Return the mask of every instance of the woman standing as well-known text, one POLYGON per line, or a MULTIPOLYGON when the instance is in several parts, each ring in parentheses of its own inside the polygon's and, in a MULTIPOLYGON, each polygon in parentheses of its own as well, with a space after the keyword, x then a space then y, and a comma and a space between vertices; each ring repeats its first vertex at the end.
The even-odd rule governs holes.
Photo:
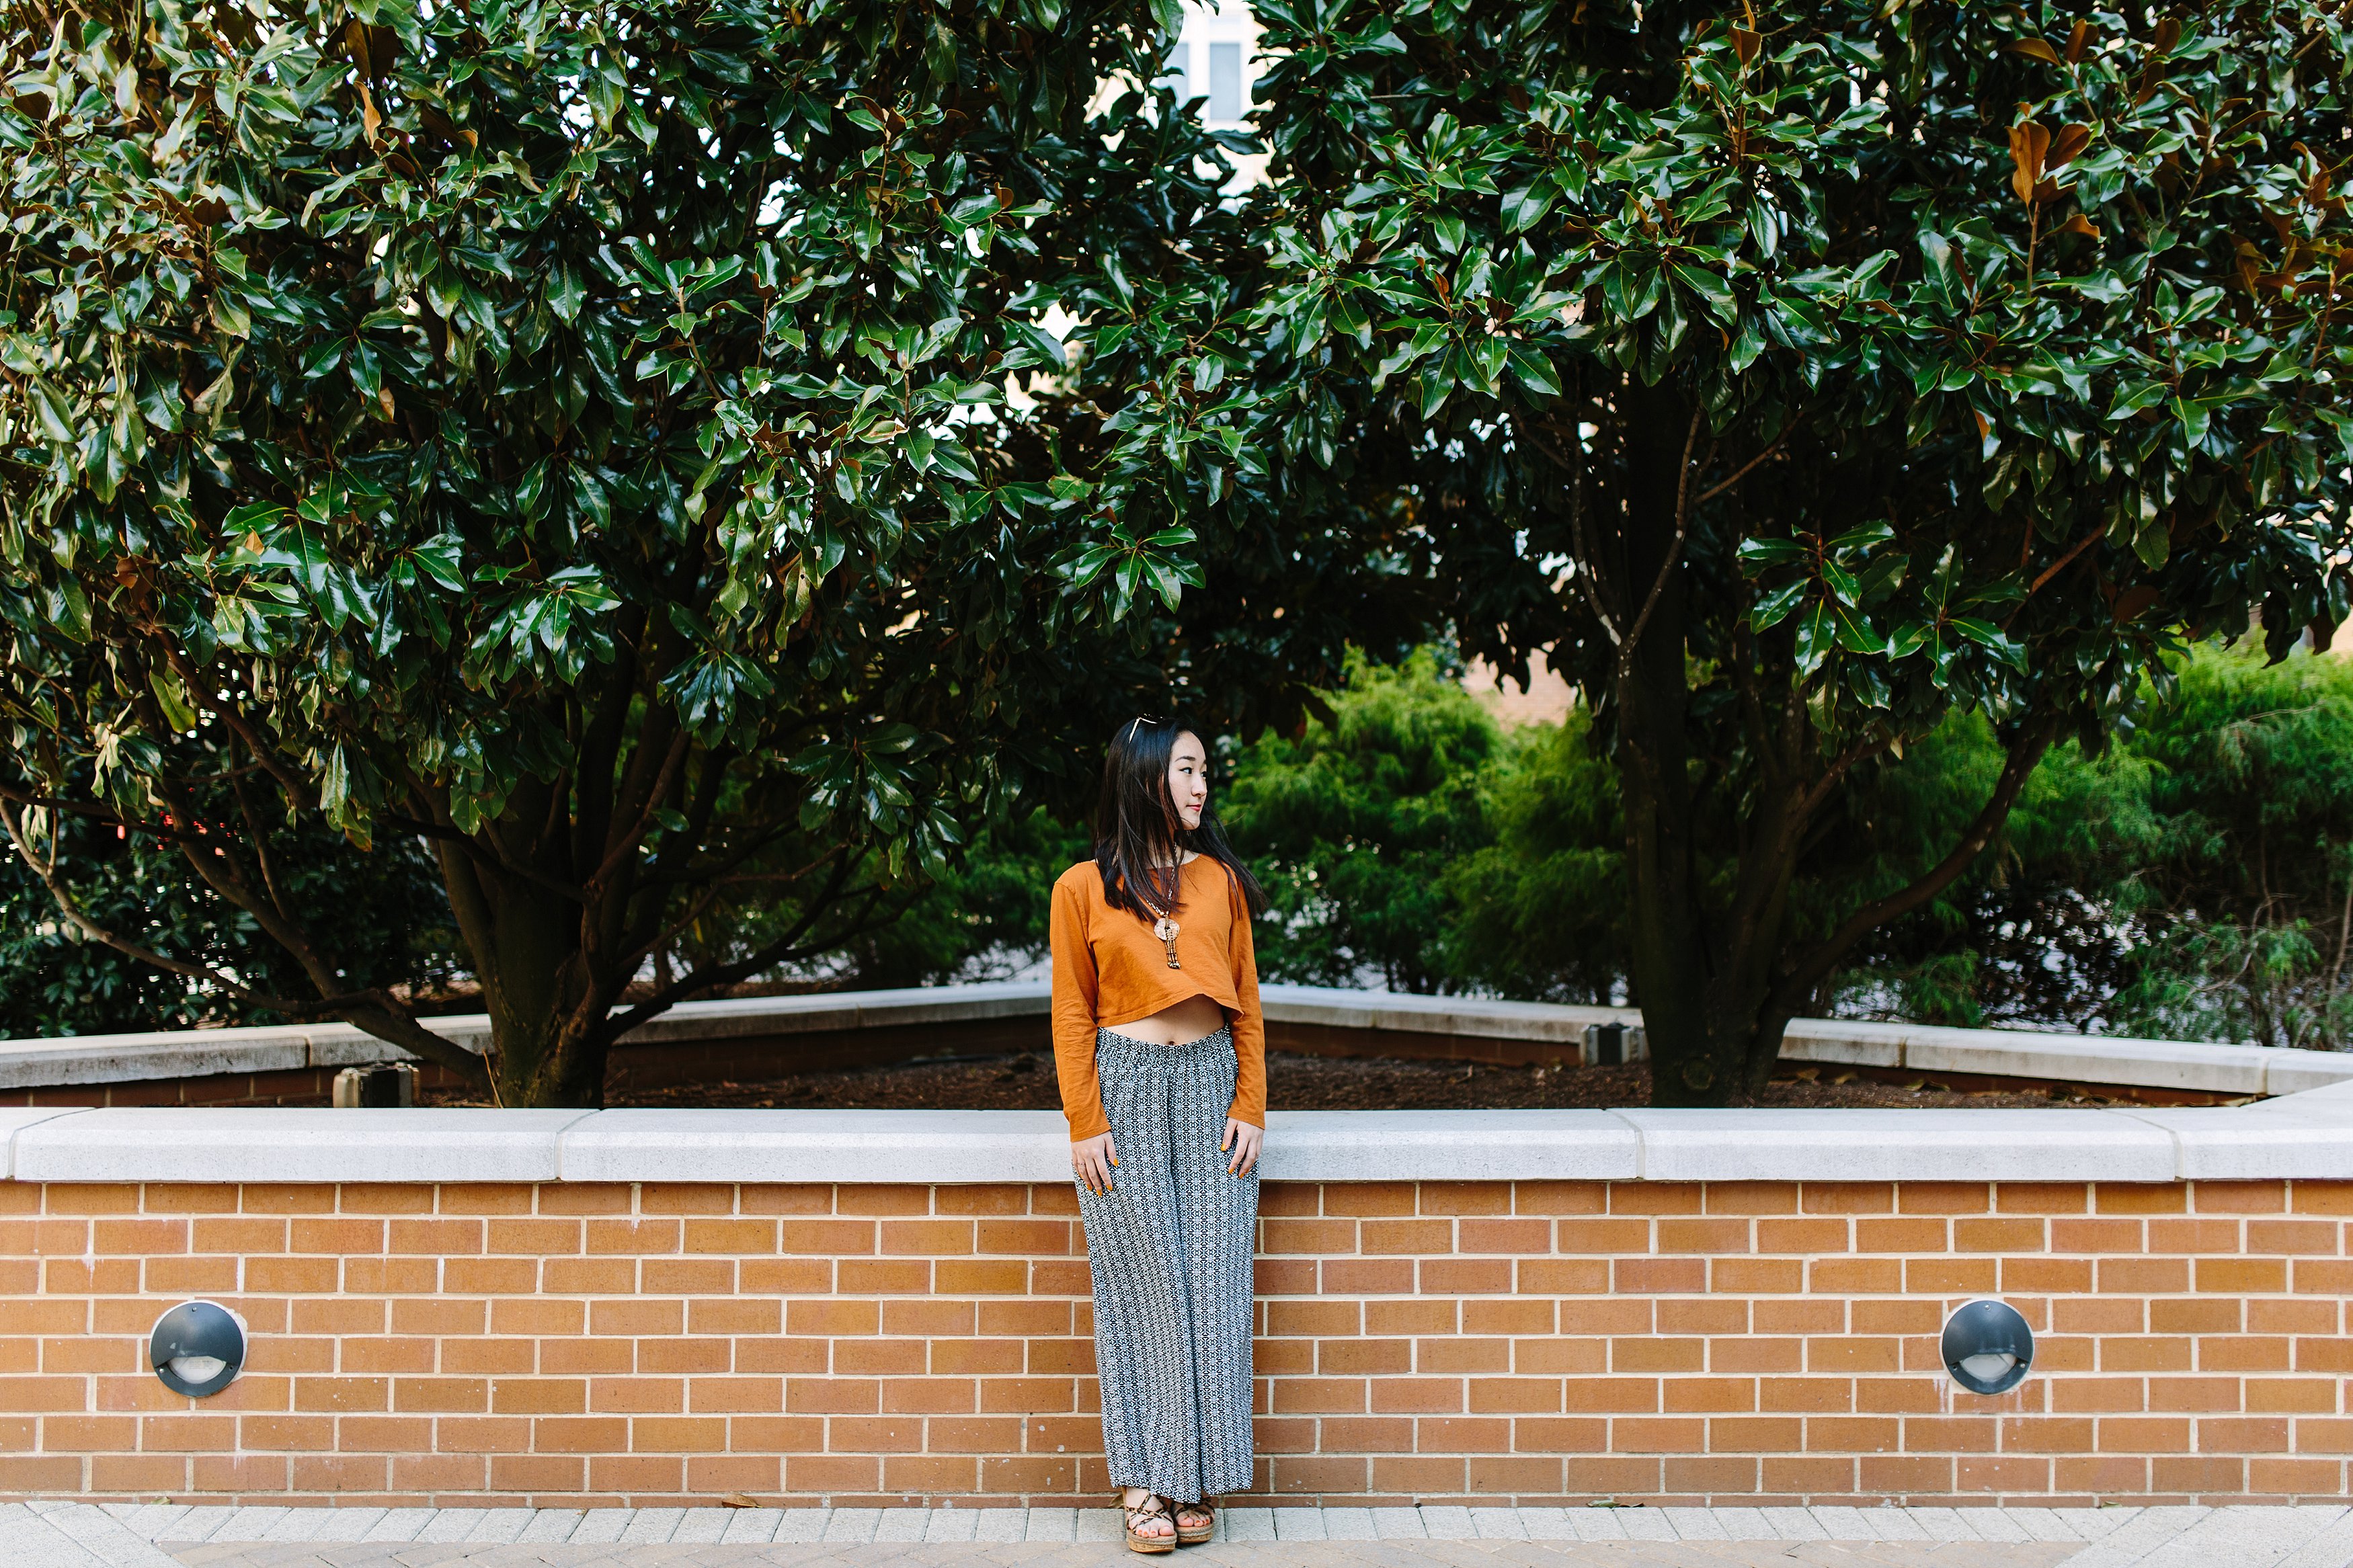
POLYGON ((1111 1479, 1121 1488, 1130 1549, 1162 1553, 1212 1535, 1214 1495, 1244 1489, 1251 1479, 1252 1252, 1265 1101, 1263 1045, 1250 921, 1266 901, 1208 814, 1208 753, 1198 734, 1174 722, 1135 719, 1114 734, 1105 763, 1092 858, 1058 879, 1051 903, 1052 1007, 1056 1060, 1092 1279, 1097 1364, 1111 1479))

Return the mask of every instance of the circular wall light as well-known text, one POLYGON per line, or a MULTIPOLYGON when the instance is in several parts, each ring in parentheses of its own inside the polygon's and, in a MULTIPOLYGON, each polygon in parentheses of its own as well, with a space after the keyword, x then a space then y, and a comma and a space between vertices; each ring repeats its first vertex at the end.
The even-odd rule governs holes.
POLYGON ((157 1321, 150 1337, 150 1362, 158 1378, 175 1394, 199 1397, 214 1394, 227 1387, 241 1372, 247 1353, 245 1325, 234 1313, 214 1302, 198 1300, 170 1308, 157 1321))
POLYGON ((2001 1394, 2017 1386, 2030 1372, 2034 1352, 2032 1331, 2017 1310, 1998 1300, 1981 1299, 1962 1303, 1947 1319, 1941 1336, 1941 1354, 1949 1374, 1966 1390, 1981 1395, 2001 1394))

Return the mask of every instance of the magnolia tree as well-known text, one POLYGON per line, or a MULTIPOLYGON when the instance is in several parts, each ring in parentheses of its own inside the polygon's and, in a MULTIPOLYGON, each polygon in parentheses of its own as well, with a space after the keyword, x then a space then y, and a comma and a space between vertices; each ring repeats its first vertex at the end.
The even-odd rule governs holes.
POLYGON ((1303 507, 1408 510, 1437 552, 1467 646, 1516 670, 1539 647, 1582 688, 1624 784, 1634 961, 1661 1102, 1738 1103, 1762 1089, 1786 1024, 1872 929, 1935 898, 1992 841, 2037 758, 2060 736, 2097 745, 2189 638, 2255 630, 2276 658, 2310 630, 2323 644, 2348 609, 2346 495, 2353 345, 2345 36, 2337 6, 2297 3, 2181 11, 1830 0, 1765 8, 1686 4, 1261 0, 1271 62, 1259 88, 1273 174, 1257 209, 1281 272, 1263 305, 1269 451, 1303 507), (1934 862, 1820 921, 1792 916, 1791 889, 1838 821, 1844 787, 1965 708, 1996 720, 2008 756, 1969 823, 1934 862))
POLYGON ((0 233, 0 689, 11 742, 0 797, 9 837, 82 931, 243 1007, 338 1017, 486 1081, 504 1104, 596 1103, 610 1041, 680 999, 837 948, 891 915, 926 867, 1128 706, 1192 691, 1221 720, 1287 719, 1358 607, 1345 594, 1348 528, 1279 539, 1258 513, 1228 368, 1246 363, 1232 276, 1243 256, 1215 142, 1149 91, 1174 7, 1117 1, 378 4, 157 0, 73 7, 34 1, 6 9, 0 141, 10 221, 0 233), (343 921, 286 863, 289 823, 428 846, 493 1027, 486 1063, 452 1049, 350 953, 343 921), (67 816, 164 843, 271 963, 180 949, 79 907, 56 848, 67 816), (754 911, 720 957, 675 973, 659 958, 719 907, 754 911))

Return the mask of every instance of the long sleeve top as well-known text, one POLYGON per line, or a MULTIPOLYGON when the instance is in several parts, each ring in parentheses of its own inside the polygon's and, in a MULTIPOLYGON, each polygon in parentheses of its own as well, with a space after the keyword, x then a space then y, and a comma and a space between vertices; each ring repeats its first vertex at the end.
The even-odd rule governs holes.
POLYGON ((1168 967, 1166 946, 1153 932, 1151 921, 1105 901, 1100 870, 1092 860, 1074 866, 1059 877, 1053 889, 1050 918, 1053 1037, 1060 1089, 1072 1142, 1107 1132, 1095 1061, 1096 1031, 1146 1017, 1196 995, 1206 995, 1227 1012, 1239 1066, 1229 1117, 1263 1127, 1265 1101, 1264 1027, 1259 1002, 1250 914, 1240 887, 1217 860, 1201 855, 1180 868, 1176 946, 1180 968, 1168 967))

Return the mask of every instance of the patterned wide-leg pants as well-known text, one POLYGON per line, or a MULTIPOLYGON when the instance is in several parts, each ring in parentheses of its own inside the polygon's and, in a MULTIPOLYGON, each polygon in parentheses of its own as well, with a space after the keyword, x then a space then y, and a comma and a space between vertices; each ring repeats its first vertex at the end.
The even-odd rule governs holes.
POLYGON ((1236 1058, 1228 1028, 1187 1044, 1159 1046, 1100 1030, 1096 1056, 1102 1095, 1118 1163, 1109 1194, 1079 1193, 1092 1283, 1097 1363, 1110 1479, 1185 1501, 1248 1489, 1252 1474, 1251 1392, 1252 1260, 1258 1173, 1237 1179, 1219 1148, 1235 1084, 1236 1058))

